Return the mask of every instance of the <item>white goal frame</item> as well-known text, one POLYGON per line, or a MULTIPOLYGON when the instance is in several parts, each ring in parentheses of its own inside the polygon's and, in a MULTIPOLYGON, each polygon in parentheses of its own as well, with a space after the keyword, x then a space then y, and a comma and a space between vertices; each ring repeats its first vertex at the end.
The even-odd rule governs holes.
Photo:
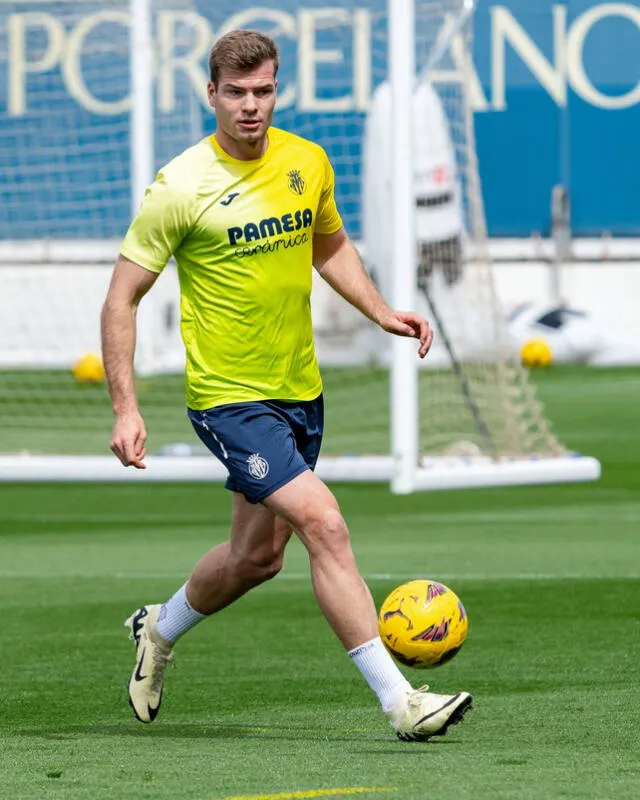
MULTIPOLYGON (((392 492, 404 495, 415 491, 597 480, 601 466, 595 458, 570 455, 556 457, 494 460, 486 456, 419 459, 418 366, 415 341, 393 337, 390 386, 391 428, 390 456, 350 456, 320 459, 316 472, 322 480, 389 482, 392 492)), ((415 32, 415 0, 388 0, 390 85, 392 97, 393 176, 392 191, 393 247, 393 303, 396 308, 415 308, 417 296, 415 238, 415 204, 413 196, 412 92, 416 74, 414 47, 409 46, 415 32)), ((173 481, 223 481, 227 470, 211 456, 153 456, 146 458, 147 470, 124 469, 113 456, 52 456, 14 455, 0 457, 0 481, 87 481, 98 482, 173 481)), ((153 176, 153 116, 151 0, 131 0, 131 76, 133 97, 131 120, 132 209, 134 213, 153 176)), ((141 372, 153 372, 153 298, 147 297, 141 307, 136 363, 141 372), (145 329, 152 334, 145 339, 145 329)), ((475 10, 476 0, 464 0, 459 16, 448 32, 437 41, 426 69, 435 66, 475 10)))
MULTIPOLYGON (((598 480, 600 476, 600 464, 596 459, 577 455, 568 457, 495 461, 485 457, 475 458, 420 460, 418 452, 419 431, 418 408, 418 364, 414 341, 393 337, 391 376, 391 434, 392 450, 391 491, 397 494, 406 494, 421 490, 598 480)), ((390 81, 392 102, 392 136, 394 160, 392 166, 393 241, 392 247, 393 301, 396 308, 416 308, 417 294, 415 240, 415 204, 413 194, 413 157, 412 93, 416 77, 415 48, 407 45, 415 28, 415 0, 388 0, 390 81)), ((424 68, 425 72, 437 65, 456 34, 464 27, 475 11, 477 0, 464 0, 460 13, 446 35, 438 40, 424 68)))
MULTIPOLYGON (((393 156, 391 182, 393 231, 391 263, 394 307, 400 309, 412 309, 417 307, 416 253, 414 243, 416 239, 416 216, 413 183, 413 155, 416 146, 413 140, 413 93, 417 75, 415 49, 407 44, 411 32, 416 30, 415 0, 388 0, 389 33, 389 59, 391 102, 392 148, 393 156)), ((391 478, 391 492, 398 494, 410 493, 430 482, 419 462, 418 364, 415 352, 415 343, 393 336, 391 372, 391 437, 394 469, 391 478)), ((424 68, 425 73, 438 64, 453 39, 475 11, 476 0, 464 0, 461 13, 445 36, 439 38, 424 68)))

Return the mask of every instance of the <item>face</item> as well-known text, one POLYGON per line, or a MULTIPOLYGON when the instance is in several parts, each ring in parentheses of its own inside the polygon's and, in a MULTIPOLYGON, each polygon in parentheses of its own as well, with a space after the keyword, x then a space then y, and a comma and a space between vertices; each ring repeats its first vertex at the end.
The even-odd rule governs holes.
POLYGON ((222 140, 221 144, 229 146, 242 152, 249 152, 264 142, 267 131, 271 123, 276 99, 277 80, 275 78, 273 61, 267 61, 250 72, 237 72, 222 69, 217 86, 209 82, 207 89, 210 104, 215 111, 217 123, 217 138, 222 140))

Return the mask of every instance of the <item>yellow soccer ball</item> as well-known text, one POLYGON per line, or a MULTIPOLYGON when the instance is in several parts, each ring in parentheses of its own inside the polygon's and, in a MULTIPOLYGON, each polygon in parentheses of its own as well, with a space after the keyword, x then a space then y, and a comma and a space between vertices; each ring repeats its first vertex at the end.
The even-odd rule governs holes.
POLYGON ((93 353, 87 353, 77 360, 73 365, 72 372, 75 380, 81 383, 102 383, 105 379, 105 373, 103 364, 100 356, 93 353))
POLYGON ((545 339, 536 339, 528 341, 522 345, 520 352, 522 364, 527 367, 547 367, 551 365, 553 361, 553 354, 551 348, 545 339))
POLYGON ((399 586, 390 593, 381 606, 379 614, 379 630, 382 641, 391 654, 402 664, 416 668, 430 668, 438 666, 453 658, 463 645, 468 632, 468 618, 466 610, 458 597, 450 588, 439 582, 427 579, 410 581, 399 586))

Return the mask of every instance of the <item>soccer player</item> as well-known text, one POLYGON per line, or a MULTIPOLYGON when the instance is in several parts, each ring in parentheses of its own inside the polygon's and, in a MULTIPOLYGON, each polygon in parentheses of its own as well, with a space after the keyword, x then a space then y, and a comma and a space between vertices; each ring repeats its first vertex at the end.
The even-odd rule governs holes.
POLYGON ((194 626, 279 572, 289 537, 295 532, 308 551, 314 592, 323 614, 378 699, 400 739, 422 739, 445 732, 471 706, 470 694, 440 695, 412 688, 380 641, 373 599, 357 568, 346 524, 333 493, 313 474, 323 433, 322 384, 315 355, 310 307, 312 265, 335 290, 387 332, 419 340, 419 357, 427 355, 433 335, 427 322, 416 313, 391 310, 370 281, 345 231, 334 200, 334 174, 322 147, 271 126, 277 91, 278 52, 272 39, 254 31, 238 30, 221 37, 210 51, 208 97, 216 117, 217 131, 176 157, 158 173, 124 239, 102 312, 103 355, 115 419, 110 447, 123 465, 144 469, 146 430, 136 400, 133 367, 137 307, 172 255, 177 261, 181 291, 181 331, 186 350, 187 412, 198 436, 228 469, 227 488, 233 492, 230 538, 201 557, 185 585, 163 604, 141 605, 126 622, 136 646, 136 662, 129 684, 129 701, 138 720, 148 723, 155 719, 161 703, 165 670, 175 643, 194 626))

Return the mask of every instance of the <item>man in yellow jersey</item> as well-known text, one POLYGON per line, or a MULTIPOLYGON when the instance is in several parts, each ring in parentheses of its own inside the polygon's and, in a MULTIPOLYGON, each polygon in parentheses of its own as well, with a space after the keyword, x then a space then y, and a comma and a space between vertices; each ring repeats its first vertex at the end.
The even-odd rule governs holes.
POLYGON ((314 594, 325 617, 374 692, 400 739, 423 739, 445 732, 449 725, 459 721, 472 702, 470 694, 441 695, 411 687, 379 640, 375 603, 357 568, 345 522, 333 494, 314 474, 323 431, 322 384, 315 355, 310 308, 312 266, 339 293, 387 332, 418 339, 420 358, 427 354, 433 337, 427 322, 416 313, 393 311, 375 289, 343 227, 334 199, 334 173, 322 147, 270 126, 276 100, 278 53, 273 40, 253 31, 234 31, 219 39, 210 52, 208 98, 217 118, 217 132, 179 155, 158 173, 123 241, 102 313, 103 354, 115 418, 110 448, 125 466, 144 469, 146 431, 135 394, 133 368, 136 308, 172 255, 177 261, 181 292, 181 328, 186 350, 187 411, 198 436, 229 470, 227 486, 234 494, 230 538, 204 555, 183 587, 163 604, 144 604, 125 621, 136 644, 136 663, 129 684, 130 703, 138 720, 151 723, 160 709, 166 667, 176 641, 196 624, 279 572, 293 530, 308 550, 314 594))

